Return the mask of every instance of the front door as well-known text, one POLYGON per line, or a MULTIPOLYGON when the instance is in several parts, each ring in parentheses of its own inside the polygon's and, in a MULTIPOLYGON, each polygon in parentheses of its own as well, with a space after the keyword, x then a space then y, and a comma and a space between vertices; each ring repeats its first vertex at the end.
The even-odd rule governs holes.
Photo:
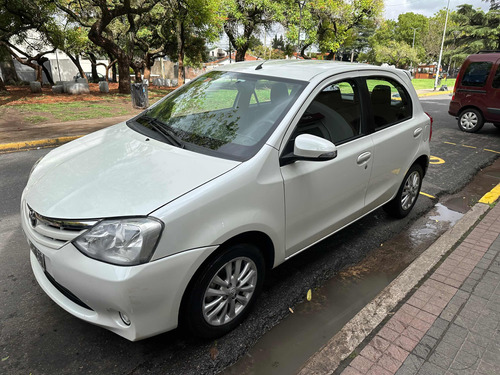
POLYGON ((327 161, 300 161, 280 167, 284 183, 286 220, 286 256, 288 257, 318 241, 349 223, 363 212, 365 195, 371 172, 373 147, 371 137, 367 135, 361 110, 360 93, 357 80, 347 79, 328 82, 320 86, 305 105, 306 109, 290 134, 282 155, 292 151, 295 137, 305 133, 325 138, 337 145, 337 158, 327 161))

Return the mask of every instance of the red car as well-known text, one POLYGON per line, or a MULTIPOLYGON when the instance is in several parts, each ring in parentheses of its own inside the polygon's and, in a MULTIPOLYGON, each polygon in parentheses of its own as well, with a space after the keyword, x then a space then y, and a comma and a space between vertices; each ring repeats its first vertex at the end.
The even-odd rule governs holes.
POLYGON ((455 85, 452 99, 450 103, 448 113, 458 118, 458 127, 463 131, 472 133, 480 130, 485 122, 490 122, 500 129, 500 51, 484 51, 469 56, 463 64, 457 77, 455 85))

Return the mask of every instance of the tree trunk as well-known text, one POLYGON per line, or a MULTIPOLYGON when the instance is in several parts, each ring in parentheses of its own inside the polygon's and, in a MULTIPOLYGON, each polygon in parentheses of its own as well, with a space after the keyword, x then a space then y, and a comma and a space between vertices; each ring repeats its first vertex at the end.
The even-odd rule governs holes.
POLYGON ((44 57, 43 57, 36 61, 41 68, 45 74, 48 81, 50 85, 54 85, 54 82, 51 74, 48 70, 44 65, 45 62, 49 60, 48 59, 44 57))
POLYGON ((144 62, 144 79, 148 81, 149 83, 151 72, 151 68, 154 62, 151 61, 151 57, 149 53, 146 53, 145 59, 144 62))
POLYGON ((0 45, 0 70, 2 71, 4 79, 6 84, 14 84, 20 81, 16 71, 11 55, 7 47, 0 45))
POLYGON ((5 91, 7 91, 7 89, 1 76, 0 77, 0 92, 5 91))
POLYGON ((116 61, 114 64, 113 63, 111 68, 112 70, 112 82, 116 82, 117 80, 117 66, 116 61))
POLYGON ((183 63, 184 55, 184 26, 182 20, 177 19, 176 23, 177 45, 178 68, 178 85, 180 86, 184 84, 184 78, 185 80, 183 63))
POLYGON ((91 62, 91 69, 92 75, 91 82, 96 83, 100 82, 99 81, 99 79, 97 71, 97 60, 94 54, 92 53, 88 53, 89 58, 91 62))
POLYGON ((236 52, 235 60, 236 62, 245 61, 245 56, 248 49, 248 43, 246 43, 240 47, 236 52))
POLYGON ((129 59, 120 58, 122 59, 118 59, 118 63, 119 85, 119 93, 128 94, 130 93, 131 89, 130 75, 129 70, 130 64, 128 60, 129 59))
POLYGON ((81 77, 88 79, 80 63, 79 56, 77 55, 73 56, 67 52, 65 52, 77 68, 79 72, 81 77))

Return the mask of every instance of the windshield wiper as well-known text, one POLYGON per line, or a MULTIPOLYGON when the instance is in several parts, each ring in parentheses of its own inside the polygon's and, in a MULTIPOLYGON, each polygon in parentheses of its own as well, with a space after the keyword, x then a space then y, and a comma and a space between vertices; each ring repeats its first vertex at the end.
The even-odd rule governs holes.
POLYGON ((150 126, 160 134, 171 144, 176 146, 180 148, 185 148, 185 144, 173 131, 168 128, 168 125, 155 118, 148 115, 143 115, 138 119, 143 119, 148 123, 146 124, 150 126))

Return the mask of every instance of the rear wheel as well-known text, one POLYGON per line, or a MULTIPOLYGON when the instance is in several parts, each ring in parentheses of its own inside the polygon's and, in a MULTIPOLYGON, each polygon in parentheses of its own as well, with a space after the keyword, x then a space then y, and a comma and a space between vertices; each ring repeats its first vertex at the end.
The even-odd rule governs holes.
POLYGON ((469 108, 461 112, 458 118, 458 126, 460 130, 467 132, 474 133, 478 131, 482 128, 484 124, 484 120, 481 112, 473 108, 469 108))
POLYGON ((415 204, 420 191, 423 175, 422 167, 418 164, 413 164, 406 174, 400 187, 394 199, 389 202, 384 206, 384 210, 393 217, 400 218, 406 217, 415 204))
POLYGON ((228 247, 223 253, 206 265, 201 274, 197 275, 197 279, 188 293, 184 306, 182 317, 189 330, 196 336, 207 338, 214 338, 224 335, 239 325, 247 316, 262 288, 265 271, 265 263, 261 253, 257 247, 251 244, 239 244, 228 247))

